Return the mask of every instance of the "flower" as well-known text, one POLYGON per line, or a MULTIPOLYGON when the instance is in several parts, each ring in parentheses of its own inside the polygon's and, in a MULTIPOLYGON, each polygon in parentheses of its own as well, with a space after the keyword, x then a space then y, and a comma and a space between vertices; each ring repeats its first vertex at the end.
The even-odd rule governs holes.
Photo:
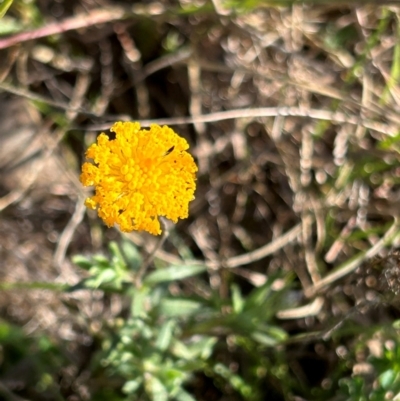
POLYGON ((85 204, 88 208, 97 209, 99 217, 110 227, 115 224, 119 224, 121 231, 144 230, 154 235, 162 233, 158 216, 164 216, 176 223, 178 219, 188 218, 188 203, 194 199, 195 183, 197 167, 192 156, 185 150, 189 148, 188 142, 167 126, 151 125, 149 130, 141 129, 140 124, 136 122, 116 122, 109 130, 116 133, 115 139, 110 139, 106 134, 102 133, 98 136, 97 141, 89 147, 86 153, 86 158, 94 160, 83 164, 80 180, 84 186, 95 186, 95 195, 86 199, 85 204))

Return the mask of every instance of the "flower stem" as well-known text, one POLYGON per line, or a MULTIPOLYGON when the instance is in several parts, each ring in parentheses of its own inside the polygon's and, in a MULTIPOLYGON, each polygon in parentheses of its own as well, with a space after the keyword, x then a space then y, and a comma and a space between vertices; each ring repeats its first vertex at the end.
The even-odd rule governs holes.
POLYGON ((147 269, 152 262, 158 250, 162 247, 169 235, 169 229, 167 224, 165 220, 161 216, 160 222, 162 229, 162 233, 160 237, 153 250, 143 262, 135 277, 134 282, 136 288, 140 288, 142 283, 142 279, 147 269))

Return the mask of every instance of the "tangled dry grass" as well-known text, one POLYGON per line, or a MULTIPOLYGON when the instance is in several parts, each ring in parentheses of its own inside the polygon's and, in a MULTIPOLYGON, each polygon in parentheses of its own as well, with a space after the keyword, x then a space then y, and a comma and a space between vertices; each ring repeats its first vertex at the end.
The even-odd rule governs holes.
MULTIPOLYGON (((190 251, 190 257, 208 264, 210 288, 218 292, 221 298, 229 297, 230 284, 237 281, 245 292, 264 283, 276 271, 292 272, 299 287, 293 294, 298 306, 278 312, 279 323, 290 333, 323 331, 324 336, 314 337, 291 352, 291 367, 306 385, 319 385, 328 375, 338 356, 329 342, 337 327, 354 307, 374 300, 397 284, 371 268, 375 260, 396 272, 396 257, 387 262, 388 251, 399 246, 399 139, 399 5, 295 4, 288 7, 258 7, 238 11, 215 1, 194 3, 181 0, 179 4, 166 0, 139 3, 80 0, 51 2, 44 0, 10 10, 7 22, 18 20, 25 32, 0 38, 0 123, 0 282, 0 310, 2 319, 24 327, 28 335, 42 330, 61 340, 75 341, 71 353, 91 348, 87 345, 106 319, 120 315, 124 301, 98 292, 65 294, 52 290, 35 289, 34 282, 48 282, 50 286, 76 283, 84 274, 71 263, 71 256, 80 253, 88 254, 105 249, 108 242, 121 236, 117 230, 108 230, 82 207, 83 190, 77 179, 85 145, 93 142, 97 134, 119 120, 136 120, 147 126, 152 121, 172 126, 189 141, 199 166, 198 188, 189 219, 180 223, 158 257, 167 261, 177 259, 182 248, 190 251)), ((351 316, 363 325, 392 320, 398 315, 390 304, 381 303, 351 316)), ((152 238, 134 233, 129 237, 146 252, 153 246, 152 238)), ((190 291, 202 295, 202 289, 193 285, 190 291)), ((79 372, 87 360, 78 357, 79 372)))

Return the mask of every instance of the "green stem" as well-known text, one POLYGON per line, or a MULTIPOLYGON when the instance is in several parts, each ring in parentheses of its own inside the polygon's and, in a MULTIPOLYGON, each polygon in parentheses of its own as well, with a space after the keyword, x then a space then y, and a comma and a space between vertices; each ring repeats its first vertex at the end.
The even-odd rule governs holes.
POLYGON ((157 252, 163 245, 165 241, 169 235, 169 230, 167 225, 164 219, 160 217, 160 221, 162 229, 162 234, 151 253, 148 256, 143 262, 138 272, 136 273, 134 281, 136 288, 140 288, 142 284, 142 279, 146 271, 149 266, 153 261, 157 252))
POLYGON ((59 292, 65 291, 71 287, 66 284, 59 283, 43 282, 0 282, 0 290, 4 290, 29 289, 38 289, 49 290, 59 292))

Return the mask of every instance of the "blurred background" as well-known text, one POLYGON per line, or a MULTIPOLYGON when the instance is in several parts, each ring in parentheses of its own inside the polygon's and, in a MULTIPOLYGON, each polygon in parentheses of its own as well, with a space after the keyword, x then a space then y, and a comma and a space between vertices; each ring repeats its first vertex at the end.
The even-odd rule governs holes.
POLYGON ((330 400, 400 400, 399 282, 400 138, 400 44, 400 2, 252 0, 145 1, 75 0, 3 0, 0 4, 0 244, 0 400, 36 400, 231 401, 330 400), (189 218, 172 227, 163 245, 158 247, 159 238, 141 232, 123 234, 116 228, 107 228, 94 212, 86 210, 82 203, 89 193, 78 180, 86 148, 114 123, 120 121, 167 124, 188 141, 198 167, 196 198, 191 204, 189 218), (148 266, 139 287, 133 283, 144 265, 148 266))

